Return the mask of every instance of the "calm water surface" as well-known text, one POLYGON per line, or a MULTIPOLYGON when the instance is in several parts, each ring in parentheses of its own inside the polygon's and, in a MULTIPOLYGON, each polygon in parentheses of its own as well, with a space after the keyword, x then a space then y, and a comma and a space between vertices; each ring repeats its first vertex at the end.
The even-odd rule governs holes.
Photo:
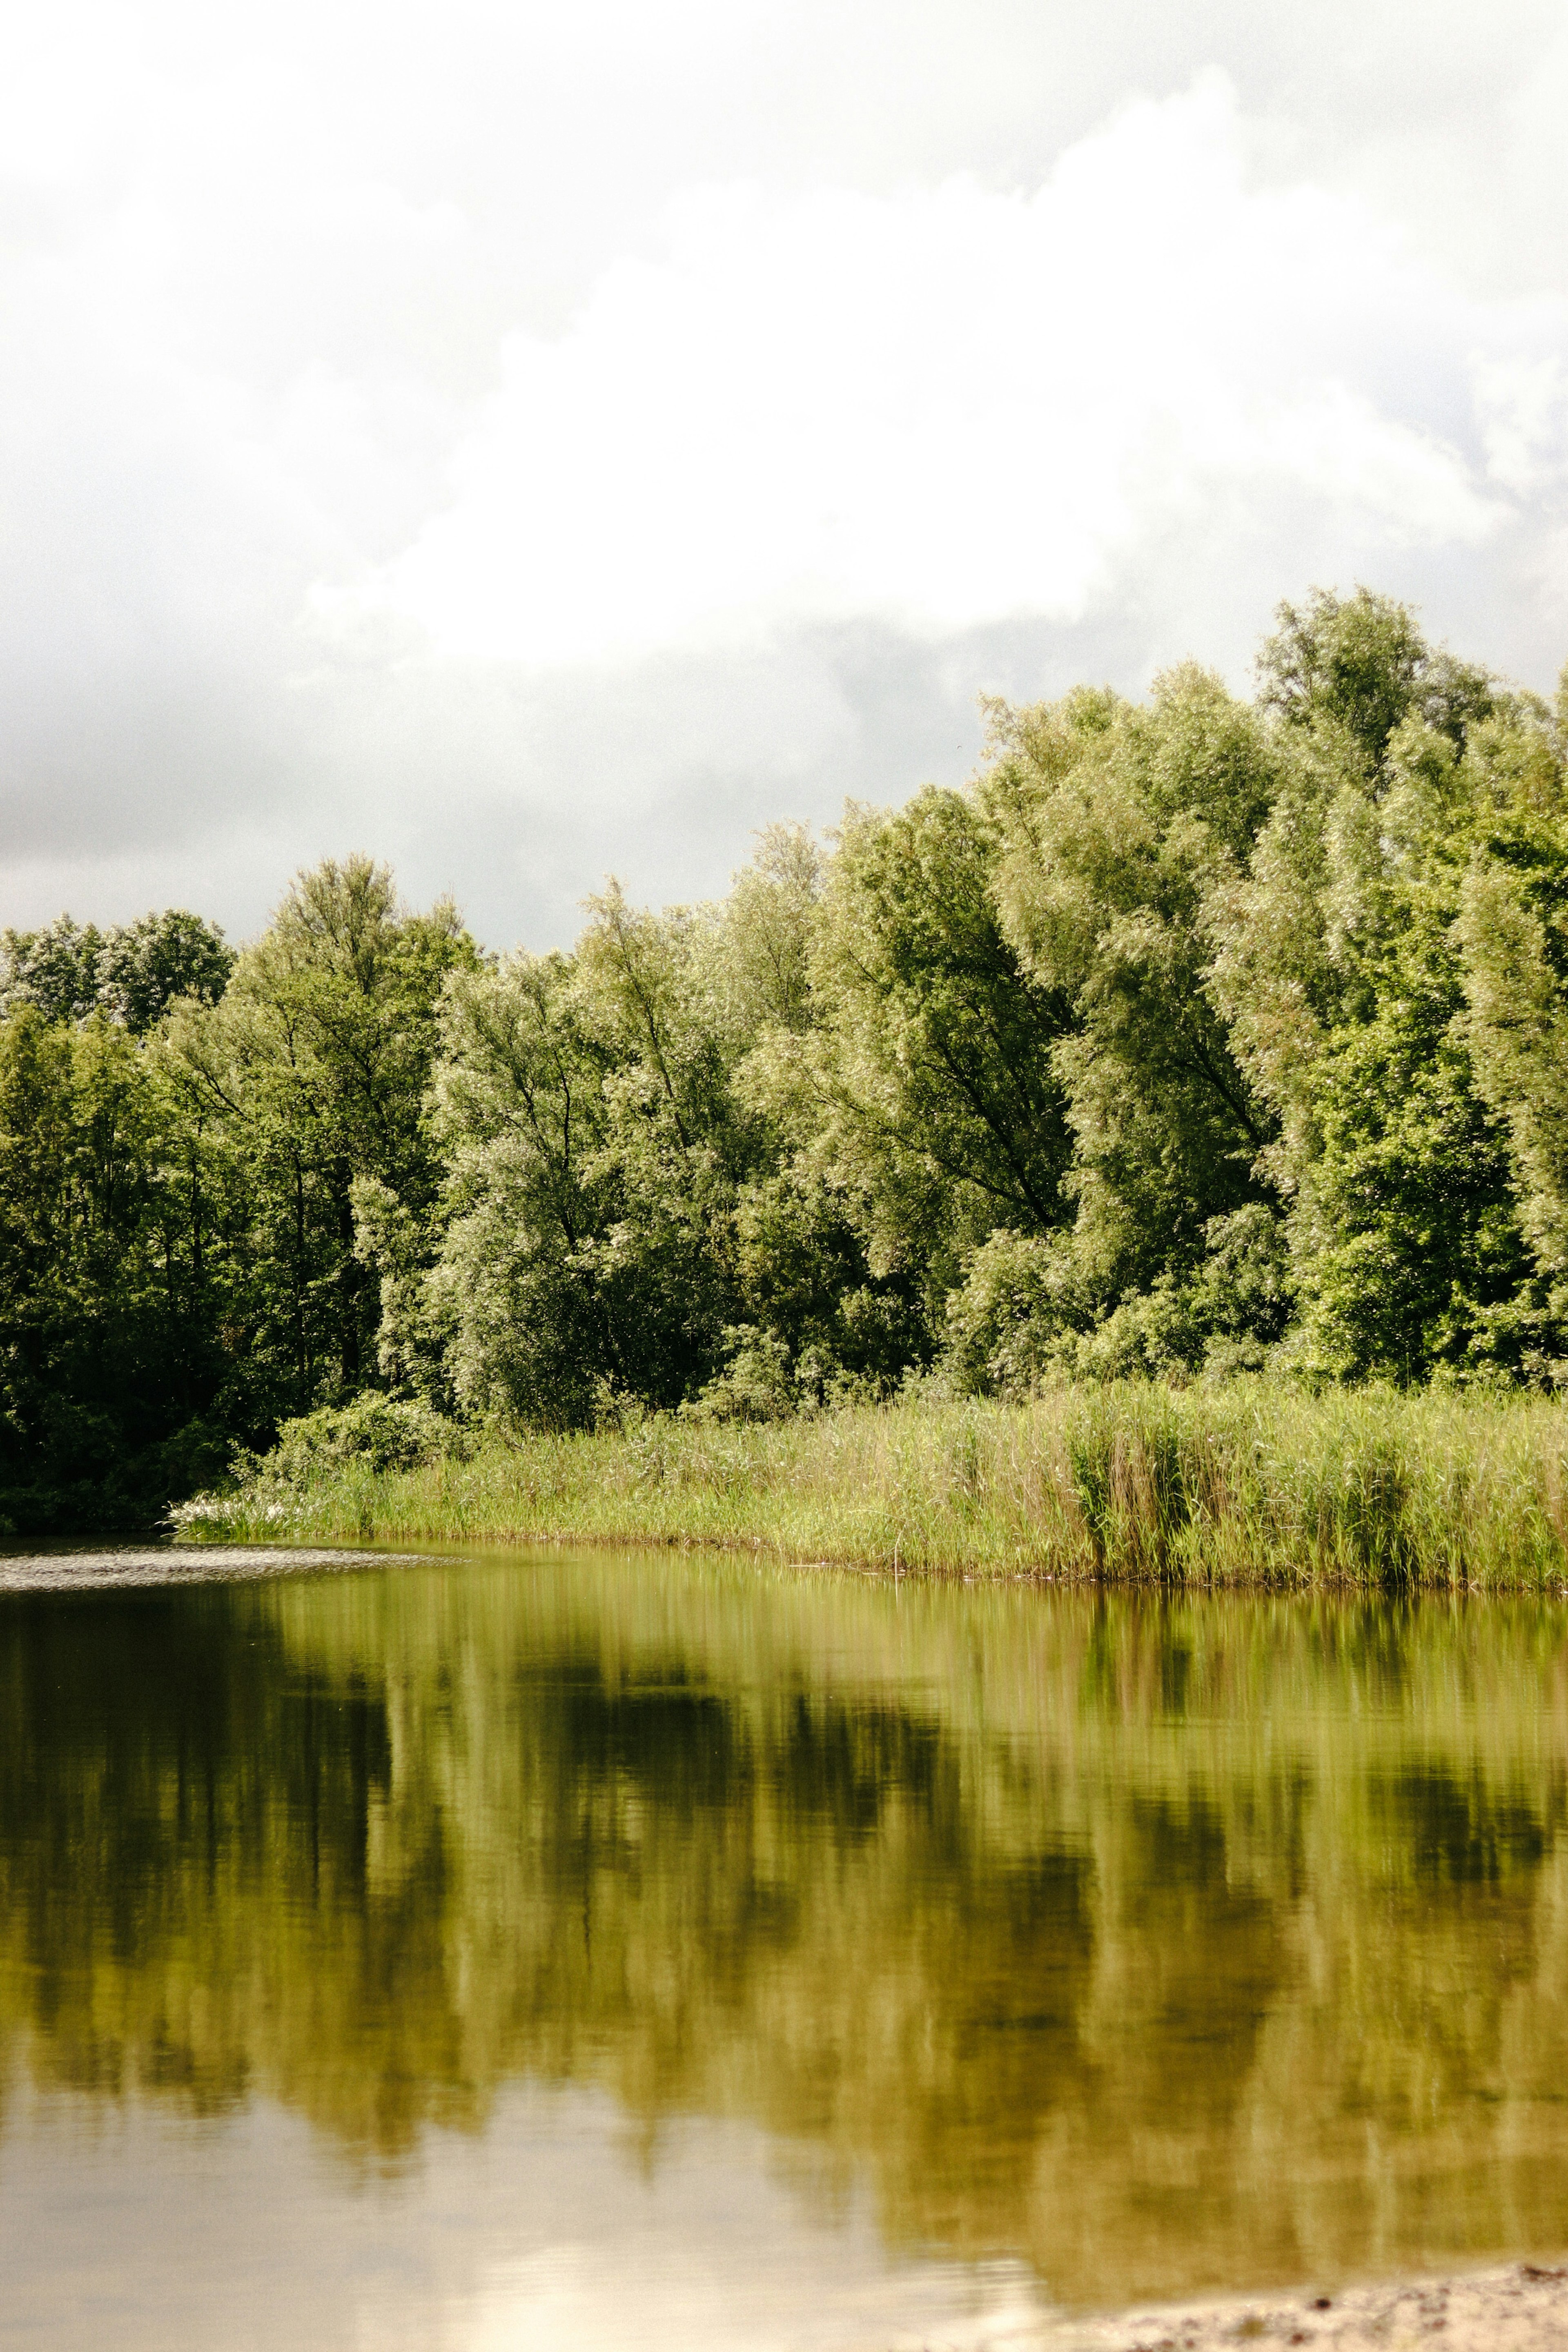
POLYGON ((1026 2345, 1052 2312, 1200 2291, 1337 2280, 1568 2246, 1568 1609, 1560 1603, 1383 1604, 1104 1597, 1049 1589, 925 1588, 667 1556, 512 1553, 275 1575, 156 1583, 132 1560, 0 1561, 0 2345, 230 2347, 813 2347, 1026 2345))

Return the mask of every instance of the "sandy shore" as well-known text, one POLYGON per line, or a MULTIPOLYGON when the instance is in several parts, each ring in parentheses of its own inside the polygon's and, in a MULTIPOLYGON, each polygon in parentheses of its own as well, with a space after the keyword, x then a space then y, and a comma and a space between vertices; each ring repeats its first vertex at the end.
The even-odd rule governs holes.
POLYGON ((1091 2320, 1062 2321, 1047 2340, 1059 2352, 1215 2352, 1215 2347, 1253 2344, 1265 2352, 1281 2346, 1336 2347, 1336 2352, 1389 2352, 1440 2336, 1445 2352, 1543 2352, 1568 2347, 1568 2260, 1558 2265, 1531 2263, 1416 2283, 1362 2286, 1323 2296, 1267 2295, 1139 2310, 1091 2320))

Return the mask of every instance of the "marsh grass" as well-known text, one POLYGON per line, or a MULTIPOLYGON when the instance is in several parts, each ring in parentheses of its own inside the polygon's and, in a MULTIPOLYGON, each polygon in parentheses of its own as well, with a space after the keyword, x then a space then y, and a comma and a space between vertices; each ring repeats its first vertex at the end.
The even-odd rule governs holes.
POLYGON ((753 1426, 651 1416, 621 1431, 489 1438, 475 1454, 400 1470, 296 1459, 287 1475, 266 1465, 231 1493, 200 1496, 175 1514, 182 1539, 489 1542, 557 1540, 720 1545, 762 1549, 780 1559, 949 1575, 1037 1575, 1153 1583, 1342 1584, 1388 1591, 1426 1587, 1534 1590, 1568 1583, 1568 1409, 1545 1401, 1368 1391, 1313 1396, 1246 1381, 1221 1389, 1176 1391, 1145 1384, 1061 1391, 1021 1404, 922 1400, 753 1426))

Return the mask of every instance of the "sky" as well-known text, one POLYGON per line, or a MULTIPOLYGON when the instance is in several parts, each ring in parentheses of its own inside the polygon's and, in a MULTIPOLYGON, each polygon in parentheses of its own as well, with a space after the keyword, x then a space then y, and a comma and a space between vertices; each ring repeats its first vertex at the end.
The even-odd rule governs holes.
POLYGON ((1308 11, 1237 0, 770 0, 375 1, 56 0, 0 29, 0 922, 123 918, 180 903, 253 935, 299 866, 358 848, 390 860, 411 903, 450 890, 489 945, 566 943, 607 872, 653 904, 715 895, 771 818, 831 824, 847 795, 885 803, 973 772, 982 693, 1032 700, 1087 677, 1141 694, 1163 665, 1196 656, 1241 689, 1278 601, 1360 582, 1413 602, 1431 636, 1546 692, 1568 649, 1568 6, 1538 0, 1323 0, 1308 11))

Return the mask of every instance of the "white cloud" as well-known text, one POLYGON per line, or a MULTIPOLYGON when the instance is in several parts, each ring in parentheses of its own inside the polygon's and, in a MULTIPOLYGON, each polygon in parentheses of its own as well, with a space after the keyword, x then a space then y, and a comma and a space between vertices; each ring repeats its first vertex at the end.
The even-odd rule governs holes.
POLYGON ((1261 509, 1313 499, 1398 541, 1477 543, 1500 518, 1464 457, 1423 416, 1423 387, 1400 408, 1357 382, 1387 357, 1378 322, 1403 310, 1422 271, 1363 206, 1312 192, 1249 187, 1231 94, 1212 76, 1184 97, 1130 108, 1111 128, 1076 145, 1034 196, 1005 196, 964 179, 888 197, 826 186, 778 197, 747 185, 706 189, 668 209, 657 257, 622 260, 605 272, 563 335, 508 337, 500 387, 452 457, 450 504, 357 593, 319 599, 323 617, 378 608, 422 625, 438 651, 545 664, 640 656, 659 646, 873 614, 927 633, 973 627, 1024 613, 1074 619, 1170 521, 1227 494, 1261 509))
POLYGON ((1524 498, 1561 481, 1568 451, 1568 352, 1527 350, 1477 355, 1474 369, 1477 404, 1488 473, 1500 486, 1524 498))

